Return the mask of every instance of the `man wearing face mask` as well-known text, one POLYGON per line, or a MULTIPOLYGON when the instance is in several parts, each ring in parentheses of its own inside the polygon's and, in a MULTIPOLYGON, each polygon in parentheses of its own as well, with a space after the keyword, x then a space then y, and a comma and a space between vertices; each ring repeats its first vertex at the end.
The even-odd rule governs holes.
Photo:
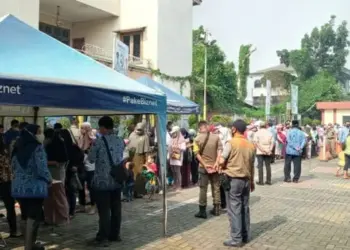
POLYGON ((224 242, 224 246, 235 247, 240 247, 250 240, 250 219, 249 204, 250 192, 253 192, 255 188, 254 181, 254 170, 255 146, 244 137, 244 133, 246 129, 246 123, 242 120, 237 120, 231 124, 233 137, 231 141, 225 144, 221 160, 220 162, 226 177, 224 183, 227 196, 227 207, 230 224, 230 239, 224 242))
POLYGON ((220 216, 220 207, 221 203, 220 194, 220 186, 219 165, 222 149, 222 144, 220 139, 217 134, 209 133, 208 125, 206 121, 200 121, 198 126, 199 128, 199 133, 194 142, 193 151, 199 163, 199 185, 200 189, 199 198, 199 212, 194 216, 197 218, 201 218, 206 219, 207 217, 206 209, 207 205, 207 190, 210 182, 212 189, 213 202, 214 206, 210 213, 215 216, 220 216))

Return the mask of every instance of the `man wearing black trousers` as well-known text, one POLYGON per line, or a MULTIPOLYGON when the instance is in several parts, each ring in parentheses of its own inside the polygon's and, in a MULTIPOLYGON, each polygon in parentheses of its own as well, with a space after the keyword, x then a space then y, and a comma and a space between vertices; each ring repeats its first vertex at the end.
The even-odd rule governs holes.
POLYGON ((296 119, 295 121, 292 121, 292 128, 288 131, 287 138, 286 155, 285 159, 284 174, 284 182, 290 182, 292 181, 291 176, 291 164, 293 161, 294 171, 293 182, 297 184, 301 175, 301 169, 302 153, 306 143, 306 137, 304 133, 304 132, 299 129, 299 123, 296 119))
POLYGON ((97 246, 108 247, 109 245, 109 241, 121 241, 120 235, 121 221, 121 185, 111 173, 112 168, 118 166, 123 160, 123 154, 125 146, 123 139, 114 134, 113 129, 114 125, 111 117, 103 116, 98 123, 100 132, 102 136, 96 140, 89 153, 89 161, 95 164, 95 172, 92 183, 92 187, 95 194, 99 220, 99 230, 94 241, 97 246))
POLYGON ((266 124, 265 123, 261 123, 260 125, 260 129, 255 133, 254 138, 254 143, 257 150, 256 153, 257 158, 258 162, 258 173, 259 179, 257 183, 255 184, 260 185, 264 185, 264 173, 263 168, 265 163, 266 171, 266 180, 265 184, 270 185, 272 184, 271 179, 271 170, 272 152, 275 144, 272 133, 266 128, 266 124))

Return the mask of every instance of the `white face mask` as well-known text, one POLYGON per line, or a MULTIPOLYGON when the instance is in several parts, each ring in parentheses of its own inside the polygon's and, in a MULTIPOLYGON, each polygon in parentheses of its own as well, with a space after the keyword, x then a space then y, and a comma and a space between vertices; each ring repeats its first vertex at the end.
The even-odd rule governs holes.
POLYGON ((45 139, 45 136, 42 134, 38 134, 40 135, 36 135, 36 139, 41 143, 43 143, 45 139))

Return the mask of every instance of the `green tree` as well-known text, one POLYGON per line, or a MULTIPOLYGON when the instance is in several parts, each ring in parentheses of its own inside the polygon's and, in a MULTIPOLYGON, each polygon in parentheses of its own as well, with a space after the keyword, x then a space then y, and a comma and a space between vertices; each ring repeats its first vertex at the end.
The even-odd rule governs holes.
POLYGON ((196 103, 203 104, 204 80, 204 69, 205 47, 206 45, 207 53, 207 99, 208 111, 219 111, 224 113, 228 112, 228 113, 237 111, 238 107, 236 100, 237 100, 237 75, 236 75, 234 63, 226 60, 225 54, 215 41, 211 41, 209 44, 205 45, 203 36, 206 32, 202 26, 193 31, 193 69, 191 79, 191 97, 196 103))
POLYGON ((300 49, 289 51, 285 49, 277 51, 277 55, 280 59, 280 62, 288 66, 292 66, 295 70, 298 78, 291 81, 299 86, 299 113, 310 119, 319 118, 319 113, 315 108, 315 102, 320 101, 337 101, 341 100, 345 97, 342 92, 337 80, 341 78, 341 73, 346 63, 346 58, 349 53, 349 45, 347 24, 344 20, 339 26, 335 26, 336 17, 332 15, 330 20, 320 27, 315 27, 309 34, 305 34, 301 41, 300 49))
POLYGON ((336 101, 341 99, 343 95, 342 90, 337 81, 335 77, 330 74, 330 72, 322 71, 310 79, 302 83, 300 87, 299 94, 299 109, 303 115, 313 118, 318 116, 315 110, 315 103, 319 101, 336 101))
POLYGON ((343 21, 337 28, 335 25, 336 16, 331 16, 330 21, 326 23, 319 28, 315 27, 310 34, 306 34, 301 41, 301 49, 289 51, 285 49, 276 52, 280 60, 280 62, 291 66, 295 69, 299 79, 303 81, 313 77, 322 70, 331 73, 334 77, 338 78, 346 62, 346 58, 349 53, 349 42, 348 37, 349 33, 347 27, 347 22, 343 21))
POLYGON ((252 46, 251 44, 247 45, 242 45, 240 46, 239 55, 239 67, 238 72, 239 82, 238 87, 239 85, 238 91, 239 95, 239 99, 244 101, 247 95, 247 79, 249 75, 250 71, 250 55, 256 50, 251 50, 252 46))

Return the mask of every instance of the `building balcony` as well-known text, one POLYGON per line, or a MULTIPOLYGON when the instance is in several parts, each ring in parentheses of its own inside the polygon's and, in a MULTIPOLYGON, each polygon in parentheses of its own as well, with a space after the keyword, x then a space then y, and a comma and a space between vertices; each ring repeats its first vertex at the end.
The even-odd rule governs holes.
POLYGON ((62 0, 40 0, 40 13, 50 16, 54 17, 59 16, 59 20, 65 20, 71 22, 82 22, 94 20, 103 19, 111 17, 116 17, 120 15, 120 0, 62 0))
MULTIPOLYGON (((113 51, 107 50, 91 44, 85 44, 79 51, 92 58, 110 67, 112 67, 113 61, 113 51)), ((144 59, 130 55, 129 56, 128 62, 129 64, 129 68, 136 68, 151 69, 152 65, 151 60, 147 59, 144 59)))

